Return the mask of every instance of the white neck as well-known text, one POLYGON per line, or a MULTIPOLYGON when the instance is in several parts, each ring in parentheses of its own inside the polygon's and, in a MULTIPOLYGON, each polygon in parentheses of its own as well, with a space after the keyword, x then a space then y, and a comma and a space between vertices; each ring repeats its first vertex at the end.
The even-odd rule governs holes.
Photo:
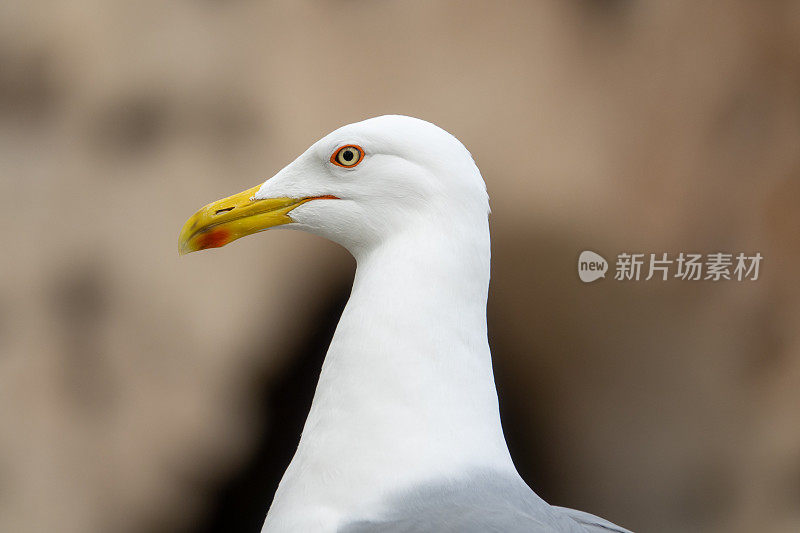
POLYGON ((339 522, 354 515, 376 512, 381 497, 421 481, 450 476, 471 467, 515 471, 502 433, 486 331, 486 309, 490 257, 488 223, 483 218, 464 231, 439 227, 448 221, 422 223, 390 238, 378 247, 356 253, 357 267, 353 289, 328 351, 297 452, 281 481, 263 531, 334 531, 339 522))

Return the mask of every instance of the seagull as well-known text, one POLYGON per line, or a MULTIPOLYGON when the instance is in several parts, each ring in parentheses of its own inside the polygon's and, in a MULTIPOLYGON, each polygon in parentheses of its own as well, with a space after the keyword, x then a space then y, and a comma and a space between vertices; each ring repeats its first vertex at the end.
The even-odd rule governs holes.
POLYGON ((222 246, 247 235, 277 227, 307 231, 342 245, 355 257, 357 264, 352 290, 329 347, 297 450, 277 489, 262 532, 460 532, 557 532, 586 533, 631 532, 594 515, 548 504, 526 485, 514 466, 502 430, 487 333, 486 308, 490 274, 489 203, 485 183, 468 149, 452 135, 432 123, 407 116, 386 115, 343 126, 319 140, 265 183, 203 207, 186 222, 179 236, 180 254, 222 246))

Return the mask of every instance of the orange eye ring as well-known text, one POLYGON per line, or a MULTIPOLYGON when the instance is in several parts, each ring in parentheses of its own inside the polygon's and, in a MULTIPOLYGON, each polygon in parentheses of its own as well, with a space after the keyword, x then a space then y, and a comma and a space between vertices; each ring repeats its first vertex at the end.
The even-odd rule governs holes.
POLYGON ((357 145, 350 144, 342 146, 333 153, 330 159, 330 162, 342 168, 352 168, 358 165, 363 159, 365 154, 363 149, 357 145))

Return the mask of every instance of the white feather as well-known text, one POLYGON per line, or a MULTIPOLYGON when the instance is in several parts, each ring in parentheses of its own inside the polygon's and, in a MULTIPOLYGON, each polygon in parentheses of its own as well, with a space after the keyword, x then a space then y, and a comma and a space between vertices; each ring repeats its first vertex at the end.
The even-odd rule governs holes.
MULTIPOLYGON (((354 285, 327 354, 311 408, 295 455, 282 480, 264 525, 264 532, 328 532, 358 521, 379 521, 390 513, 387 502, 396 501, 396 495, 427 484, 463 478, 466 472, 492 472, 526 489, 511 460, 502 431, 486 329, 486 306, 490 272, 489 210, 485 184, 469 152, 452 135, 427 122, 403 116, 383 116, 340 128, 311 146, 304 154, 263 184, 255 198, 335 195, 339 200, 312 200, 291 212, 292 227, 324 236, 346 247, 358 261, 354 285), (361 146, 366 155, 355 168, 340 168, 330 162, 331 154, 346 143, 361 146)), ((547 510, 535 523, 551 523, 552 509, 530 492, 530 502, 547 510)), ((568 517, 559 517, 559 522, 577 530, 582 527, 568 517)))

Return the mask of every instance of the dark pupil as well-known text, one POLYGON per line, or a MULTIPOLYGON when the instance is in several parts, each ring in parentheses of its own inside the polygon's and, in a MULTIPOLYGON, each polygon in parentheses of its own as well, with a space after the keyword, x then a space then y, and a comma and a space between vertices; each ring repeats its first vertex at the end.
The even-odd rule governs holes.
POLYGON ((342 157, 345 161, 349 162, 353 160, 355 156, 353 150, 348 149, 343 152, 342 157))

